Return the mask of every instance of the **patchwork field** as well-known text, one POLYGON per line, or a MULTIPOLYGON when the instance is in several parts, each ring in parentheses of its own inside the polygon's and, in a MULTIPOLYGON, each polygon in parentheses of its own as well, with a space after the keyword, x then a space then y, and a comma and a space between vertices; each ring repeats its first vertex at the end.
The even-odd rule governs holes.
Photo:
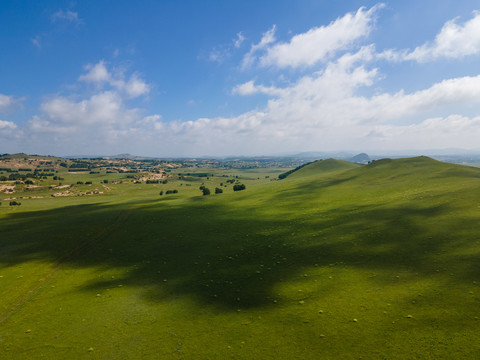
POLYGON ((122 173, 100 174, 58 172, 62 182, 50 179, 35 181, 36 189, 16 183, 14 193, 1 193, 0 215, 0 359, 346 359, 479 359, 480 353, 480 169, 438 162, 424 157, 378 161, 363 166, 335 160, 320 160, 277 180, 282 168, 188 170, 190 174, 201 171, 209 176, 186 175, 186 169, 172 169, 167 184, 138 182, 122 173), (49 187, 69 185, 70 196, 50 196, 58 191, 49 187), (233 191, 234 183, 246 184, 246 190, 233 191), (211 189, 211 195, 202 196, 201 185, 211 189), (8 206, 13 197, 22 203, 18 206, 8 206), (178 193, 165 195, 169 189, 177 189, 178 193), (221 188, 224 192, 215 195, 215 188, 221 188))

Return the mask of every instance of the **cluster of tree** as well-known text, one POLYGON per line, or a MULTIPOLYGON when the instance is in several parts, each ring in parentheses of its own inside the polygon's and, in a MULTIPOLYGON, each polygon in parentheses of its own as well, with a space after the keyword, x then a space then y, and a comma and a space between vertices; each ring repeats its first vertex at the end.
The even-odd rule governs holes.
MULTIPOLYGON (((206 173, 186 173, 187 176, 198 177, 207 177, 211 175, 207 173, 206 173)), ((180 173, 179 175, 181 175, 180 173)), ((213 174, 212 175, 213 177, 213 174)))
POLYGON ((56 180, 61 181, 65 179, 63 178, 62 178, 59 176, 55 176, 54 175, 53 180, 56 180))
POLYGON ((82 169, 89 170, 91 168, 91 164, 87 162, 75 162, 68 167, 71 169, 82 169))
POLYGON ((215 190, 215 194, 218 194, 223 193, 223 189, 216 187, 215 190))
POLYGON ((230 180, 226 180, 226 183, 231 183, 232 184, 237 180, 233 179, 228 179, 230 180))
MULTIPOLYGON (((172 190, 167 190, 165 193, 166 195, 171 194, 177 194, 178 192, 178 190, 176 189, 172 190)), ((160 191, 159 195, 163 195, 164 193, 163 189, 162 191, 160 191)))
POLYGON ((168 180, 162 180, 154 179, 156 180, 148 179, 150 180, 146 180, 146 184, 167 184, 168 182, 168 180))
POLYGON ((245 188, 247 187, 243 184, 237 184, 233 186, 233 190, 235 191, 239 191, 247 189, 245 188))
POLYGON ((21 204, 20 202, 14 201, 10 201, 9 205, 12 206, 20 206, 21 204))

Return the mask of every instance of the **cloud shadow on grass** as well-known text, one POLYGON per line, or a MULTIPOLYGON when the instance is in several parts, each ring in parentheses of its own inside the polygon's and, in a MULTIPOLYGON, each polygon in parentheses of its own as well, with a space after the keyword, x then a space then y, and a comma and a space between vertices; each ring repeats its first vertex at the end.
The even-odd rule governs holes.
POLYGON ((115 279, 99 279, 89 284, 84 290, 97 291, 119 285, 146 288, 145 297, 151 301, 161 301, 180 296, 190 296, 200 303, 216 306, 220 309, 255 308, 269 305, 279 295, 274 292, 277 285, 300 277, 305 269, 337 263, 368 271, 405 269, 428 277, 437 270, 438 264, 432 263, 432 257, 444 254, 444 267, 453 267, 462 259, 462 268, 454 274, 455 281, 470 281, 480 277, 480 253, 460 257, 448 252, 469 242, 470 233, 479 233, 480 225, 477 220, 448 215, 454 209, 447 204, 424 207, 407 206, 397 207, 362 205, 331 210, 325 217, 302 218, 291 209, 292 216, 261 215, 255 208, 229 206, 219 201, 196 200, 182 203, 159 201, 112 205, 98 204, 75 206, 36 212, 12 213, 3 219, 0 228, 2 234, 0 266, 13 266, 31 260, 39 260, 55 263, 63 267, 101 267, 128 268, 128 272, 115 279))

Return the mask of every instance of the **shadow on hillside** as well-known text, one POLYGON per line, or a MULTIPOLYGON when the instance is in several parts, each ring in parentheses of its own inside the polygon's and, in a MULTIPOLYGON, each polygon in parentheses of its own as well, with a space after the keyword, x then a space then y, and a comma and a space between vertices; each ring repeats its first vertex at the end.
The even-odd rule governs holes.
POLYGON ((480 254, 473 253, 460 259, 448 253, 452 247, 465 245, 473 233, 480 234, 480 225, 476 219, 463 219, 447 216, 452 209, 447 205, 424 208, 405 207, 399 208, 381 208, 365 207, 352 213, 349 209, 337 209, 324 218, 301 219, 298 215, 282 218, 260 216, 252 209, 230 207, 198 200, 182 206, 156 202, 125 205, 83 205, 38 212, 11 214, 0 223, 0 266, 12 266, 34 259, 56 262, 65 267, 108 267, 129 269, 114 278, 99 279, 89 284, 88 289, 96 291, 120 285, 146 288, 148 300, 161 301, 183 295, 191 296, 201 303, 210 304, 223 309, 236 309, 270 305, 276 296, 274 289, 278 283, 301 277, 306 268, 339 263, 346 267, 354 267, 373 271, 377 269, 410 270, 425 276, 437 272, 438 264, 432 263, 432 256, 445 254, 443 267, 452 266, 462 260, 462 270, 455 273, 455 281, 470 281, 480 276, 480 254))

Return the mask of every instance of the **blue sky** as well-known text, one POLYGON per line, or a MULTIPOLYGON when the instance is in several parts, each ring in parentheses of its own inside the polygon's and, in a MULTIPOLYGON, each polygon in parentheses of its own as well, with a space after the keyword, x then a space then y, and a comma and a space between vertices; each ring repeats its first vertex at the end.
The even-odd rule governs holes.
POLYGON ((37 1, 5 0, 0 3, 0 153, 22 152, 54 155, 105 154, 126 153, 154 156, 255 155, 310 151, 392 152, 396 151, 457 148, 480 151, 480 6, 477 1, 322 1, 318 0, 290 1, 37 1))

